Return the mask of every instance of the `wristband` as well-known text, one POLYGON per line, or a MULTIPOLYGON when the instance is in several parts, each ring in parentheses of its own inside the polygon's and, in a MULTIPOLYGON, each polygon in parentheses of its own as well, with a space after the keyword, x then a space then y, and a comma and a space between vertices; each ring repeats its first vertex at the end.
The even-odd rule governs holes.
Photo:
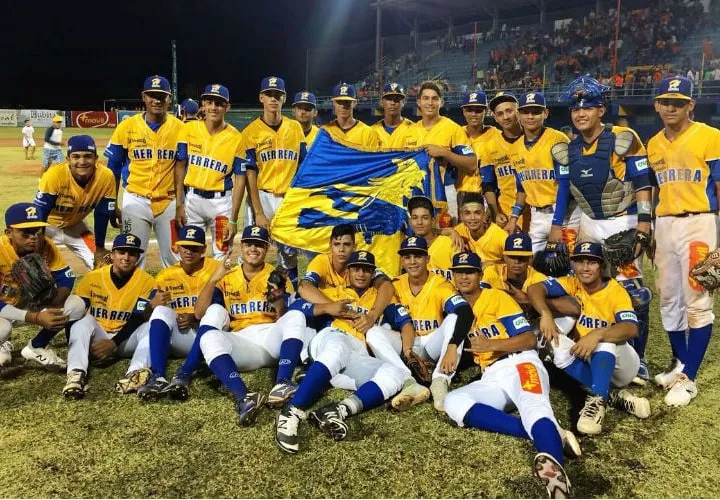
POLYGON ((238 222, 235 220, 228 220, 229 224, 236 226, 238 225, 238 222))
POLYGON ((639 213, 637 219, 639 223, 651 223, 651 218, 650 214, 646 213, 639 213))
POLYGON ((521 214, 523 210, 523 206, 520 206, 522 205, 516 203, 511 209, 511 213, 513 217, 518 218, 521 214))

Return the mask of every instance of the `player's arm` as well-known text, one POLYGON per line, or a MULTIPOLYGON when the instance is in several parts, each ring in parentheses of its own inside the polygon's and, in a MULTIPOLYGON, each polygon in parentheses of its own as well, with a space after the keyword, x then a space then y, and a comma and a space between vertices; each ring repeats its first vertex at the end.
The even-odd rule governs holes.
POLYGON ((223 235, 223 242, 229 245, 237 234, 239 213, 246 188, 246 171, 244 159, 236 157, 233 164, 233 180, 232 203, 229 223, 223 235))
POLYGON ((608 327, 595 329, 578 340, 569 351, 578 358, 589 360, 600 342, 619 344, 623 343, 637 336, 638 330, 638 323, 636 314, 632 309, 630 301, 628 296, 627 305, 627 310, 615 313, 615 318, 616 322, 612 325, 608 327))
POLYGON ((37 325, 50 330, 58 330, 62 328, 66 325, 68 318, 64 313, 62 308, 45 308, 38 312, 23 310, 0 300, 0 317, 8 320, 28 323, 37 325))
POLYGON ((45 133, 44 140, 47 143, 56 146, 61 146, 61 142, 54 141, 52 140, 52 136, 54 128, 52 127, 48 127, 50 128, 47 128, 45 133))
POLYGON ((490 164, 480 166, 481 185, 481 189, 490 211, 491 219, 502 226, 504 226, 507 222, 507 218, 502 222, 498 220, 498 216, 501 212, 497 200, 498 184, 495 172, 494 165, 490 164))
POLYGON ((249 197, 255 218, 255 224, 262 227, 268 228, 269 225, 269 221, 262 208, 259 195, 259 191, 257 183, 257 171, 249 166, 247 168, 247 184, 249 197))
POLYGON ((195 318, 200 321, 211 304, 216 303, 224 305, 224 301, 222 291, 218 288, 218 284, 229 271, 228 267, 224 265, 218 265, 208 281, 203 288, 198 296, 194 309, 195 318))
POLYGON ((455 313, 457 317, 451 340, 448 344, 445 355, 441 361, 440 369, 442 373, 450 374, 456 370, 458 362, 457 347, 466 339, 474 320, 474 316, 471 306, 459 295, 454 295, 445 301, 444 310, 446 314, 455 313))
POLYGON ((512 207, 508 222, 504 229, 512 234, 515 230, 517 224, 517 220, 525 209, 527 195, 524 190, 518 172, 515 173, 516 181, 516 186, 517 190, 515 203, 512 207))
POLYGON ((40 219, 46 221, 52 210, 55 206, 58 195, 58 188, 54 184, 56 179, 50 179, 50 175, 44 175, 40 180, 39 187, 34 199, 33 203, 37 209, 40 219))
POLYGON ((537 339, 534 333, 530 330, 528 324, 528 329, 519 334, 510 337, 505 339, 497 339, 491 340, 481 334, 469 337, 470 347, 463 350, 474 353, 496 352, 503 353, 511 353, 534 349, 537 344, 537 339))
POLYGON ((318 262, 319 255, 309 263, 305 274, 301 280, 298 287, 298 293, 302 299, 312 303, 319 304, 332 302, 329 297, 322 292, 319 288, 323 280, 321 267, 318 262))
POLYGON ((562 241, 562 229, 566 216, 571 194, 569 172, 569 166, 560 164, 557 160, 554 160, 554 168, 558 185, 557 186, 555 209, 552 221, 551 231, 549 235, 549 241, 562 241))
MULTIPOLYGON (((174 180, 176 196, 176 208, 175 223, 178 229, 187 224, 187 218, 185 210, 185 179, 187 168, 187 158, 181 159, 178 158, 175 163, 174 170, 174 180)), ((178 150, 180 150, 180 145, 178 145, 178 150)))
POLYGON ((561 284, 555 278, 549 278, 542 282, 531 285, 528 289, 527 293, 531 306, 541 315, 539 327, 542 334, 547 340, 555 342, 559 332, 553 318, 553 313, 548 300, 549 298, 562 297, 569 295, 561 284))
POLYGON ((296 310, 302 312, 308 320, 325 315, 329 315, 333 317, 351 320, 355 320, 358 316, 357 312, 348 307, 352 301, 345 299, 327 303, 315 304, 299 298, 290 305, 289 310, 296 310))

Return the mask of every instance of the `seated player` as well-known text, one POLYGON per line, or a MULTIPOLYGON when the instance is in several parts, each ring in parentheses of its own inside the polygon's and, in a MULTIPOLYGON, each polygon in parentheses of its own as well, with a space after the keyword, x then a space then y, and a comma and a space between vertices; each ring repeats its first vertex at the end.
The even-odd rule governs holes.
MULTIPOLYGON (((114 356, 124 358, 132 357, 142 337, 148 335, 149 325, 148 320, 153 308, 166 302, 167 294, 160 292, 156 294, 155 281, 151 275, 137 267, 142 247, 140 238, 130 233, 117 236, 114 240, 111 253, 112 264, 89 272, 79 283, 77 293, 85 302, 89 312, 69 328, 67 381, 62 393, 66 399, 83 399, 87 389, 89 359, 104 360, 114 356)), ((116 384, 116 391, 123 393, 134 392, 147 381, 150 372, 137 363, 131 362, 126 377, 116 384)), ((147 353, 138 359, 147 357, 147 353)))
POLYGON ((409 369, 400 356, 407 358, 411 350, 421 358, 438 362, 433 372, 430 389, 436 410, 443 411, 443 403, 450 382, 456 370, 463 342, 472 323, 472 310, 451 284, 439 275, 429 272, 427 242, 421 237, 408 237, 402 243, 399 252, 403 268, 408 272, 393 280, 397 300, 411 315, 416 336, 402 336, 389 330, 374 330, 367 333, 367 341, 376 357, 402 369, 406 375, 402 390, 391 402, 392 407, 401 410, 424 401, 428 398, 427 391, 414 380, 409 369))
MULTIPOLYGON (((405 377, 404 371, 392 364, 370 356, 365 341, 365 334, 353 326, 356 316, 366 314, 376 301, 377 291, 372 285, 372 278, 376 268, 374 254, 364 251, 351 253, 348 263, 348 283, 324 291, 335 301, 330 303, 313 304, 300 300, 293 304, 292 308, 298 308, 310 319, 317 316, 330 315, 331 324, 324 328, 311 340, 308 348, 313 361, 289 404, 285 405, 276 420, 276 442, 281 451, 292 454, 299 452, 297 432, 300 421, 306 419, 306 411, 318 400, 329 385, 355 391, 352 395, 338 403, 333 402, 310 413, 310 421, 327 435, 337 441, 345 439, 348 431, 347 417, 377 407, 399 391, 405 377)), ((402 308, 392 304, 385 310, 402 331, 402 335, 413 335, 409 314, 402 308)), ((387 329, 374 324, 367 333, 387 329)))
POLYGON ((650 407, 647 399, 634 396, 627 390, 611 390, 611 388, 623 388, 630 384, 636 374, 640 361, 637 354, 628 341, 638 334, 637 318, 628 293, 614 278, 603 278, 602 270, 605 265, 601 243, 580 242, 576 244, 571 259, 575 275, 549 279, 529 287, 528 294, 532 306, 541 314, 540 331, 552 348, 554 364, 590 389, 577 424, 578 431, 584 434, 593 435, 601 432, 607 404, 623 409, 639 418, 649 418, 650 407), (572 296, 580 305, 581 310, 573 339, 559 334, 547 298, 572 296))
POLYGON ((461 221, 454 229, 467 243, 466 248, 479 256, 484 266, 502 261, 503 250, 507 234, 504 230, 492 222, 488 223, 488 213, 485 208, 483 195, 477 193, 465 193, 459 213, 461 221))
POLYGON ((248 226, 243 231, 241 239, 242 264, 230 269, 219 265, 197 298, 195 316, 201 319, 196 341, 210 369, 234 396, 239 425, 246 426, 254 423, 258 411, 268 397, 258 392, 250 392, 238 372, 257 370, 263 367, 277 367, 276 384, 270 394, 283 403, 293 395, 295 387, 285 387, 282 381, 289 380, 298 361, 306 336, 306 317, 298 310, 286 311, 286 290, 292 287, 284 274, 265 261, 270 241, 268 231, 260 226, 248 226))
POLYGON ((482 379, 450 392, 445 399, 446 413, 461 427, 466 426, 501 433, 532 440, 537 450, 533 466, 534 475, 543 481, 551 498, 568 498, 570 494, 570 482, 562 466, 564 462, 563 450, 564 442, 572 455, 579 456, 581 452, 575 436, 570 432, 562 429, 555 418, 549 399, 550 388, 548 375, 534 348, 537 340, 519 305, 507 294, 495 289, 483 289, 479 284, 482 273, 480 258, 475 254, 466 252, 454 255, 452 268, 456 287, 474 311, 474 321, 469 335, 470 346, 464 350, 474 353, 474 360, 482 369, 482 379), (514 407, 518 409, 519 417, 505 413, 514 407))
POLYGON ((6 229, 0 239, 0 367, 11 362, 13 347, 9 340, 14 322, 25 322, 43 327, 37 334, 21 351, 23 358, 47 367, 66 367, 65 361, 57 355, 53 349, 47 347, 53 338, 68 322, 80 319, 85 314, 85 304, 75 295, 70 295, 76 279, 73 272, 63 259, 57 248, 45 234, 47 223, 43 221, 36 207, 30 203, 19 203, 9 206, 5 213, 6 229), (29 304, 12 273, 12 268, 19 259, 33 253, 41 254, 46 261, 56 285, 51 295, 37 304, 29 304))

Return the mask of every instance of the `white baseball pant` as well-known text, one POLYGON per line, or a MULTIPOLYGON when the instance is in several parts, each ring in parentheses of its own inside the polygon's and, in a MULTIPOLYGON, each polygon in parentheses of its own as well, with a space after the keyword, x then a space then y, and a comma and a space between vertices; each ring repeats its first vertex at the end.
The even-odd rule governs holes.
MULTIPOLYGON (((178 261, 178 257, 172 250, 174 242, 175 226, 175 212, 176 204, 174 198, 160 215, 154 217, 149 199, 125 190, 122 201, 123 232, 134 234, 140 238, 143 250, 147 250, 151 229, 154 230, 159 248, 162 267, 166 268, 178 261)), ((145 268, 146 253, 142 253, 138 263, 138 267, 145 268)))
POLYGON ((55 244, 60 245, 64 245, 74 254, 80 258, 89 270, 94 269, 94 255, 96 247, 94 235, 85 222, 81 221, 74 225, 62 229, 51 226, 46 227, 46 235, 52 239, 55 244))
POLYGON ((232 247, 223 248, 222 243, 222 233, 224 225, 229 224, 232 207, 232 190, 223 196, 211 199, 202 197, 189 190, 185 199, 185 207, 188 225, 196 225, 205 229, 210 228, 210 232, 212 236, 212 250, 213 258, 217 260, 224 260, 228 253, 232 251, 232 247))
MULTIPOLYGON (((63 314, 67 316, 69 321, 76 321, 82 319, 85 315, 87 309, 84 300, 77 295, 70 294, 63 304, 63 314)), ((4 318, 0 318, 0 344, 10 339, 14 322, 4 318)))
MULTIPOLYGON (((263 211, 268 220, 272 220, 284 198, 283 196, 279 196, 267 191, 259 190, 259 197, 263 211)), ((276 243, 278 252, 278 267, 282 267, 286 269, 293 269, 298 267, 297 258, 297 249, 278 243, 276 243)), ((253 225, 255 222, 254 214, 249 200, 246 207, 246 225, 253 225)))
POLYGON ((554 210, 555 204, 550 208, 544 208, 530 207, 531 217, 528 233, 532 241, 532 250, 534 254, 545 249, 552 227, 552 221, 554 214, 554 210))

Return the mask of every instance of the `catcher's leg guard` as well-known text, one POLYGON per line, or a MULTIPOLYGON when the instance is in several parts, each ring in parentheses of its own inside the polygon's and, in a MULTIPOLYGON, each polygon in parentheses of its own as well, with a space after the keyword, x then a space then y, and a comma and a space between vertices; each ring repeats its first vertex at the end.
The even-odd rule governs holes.
POLYGON ((651 290, 643 285, 642 279, 638 278, 630 280, 623 280, 619 282, 626 290, 629 294, 638 320, 638 336, 630 341, 641 360, 643 360, 649 332, 649 317, 650 303, 653 296, 651 290))

